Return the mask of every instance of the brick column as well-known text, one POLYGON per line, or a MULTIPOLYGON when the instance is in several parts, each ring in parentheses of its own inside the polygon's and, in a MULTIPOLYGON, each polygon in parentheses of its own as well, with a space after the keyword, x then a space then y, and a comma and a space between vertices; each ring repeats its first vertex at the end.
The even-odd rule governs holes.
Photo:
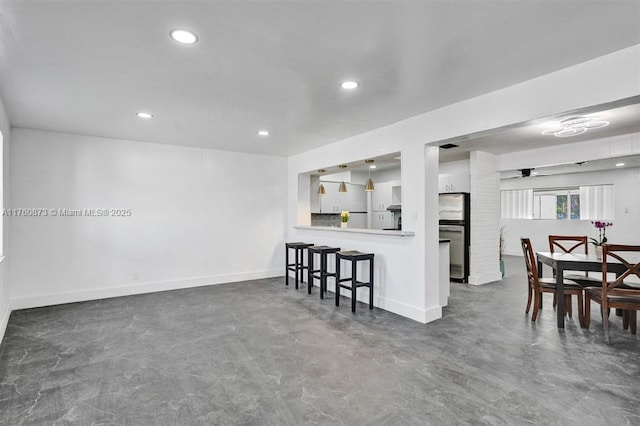
POLYGON ((478 285, 501 280, 501 273, 499 267, 500 202, 500 183, 496 156, 480 151, 472 151, 470 157, 471 218, 470 239, 470 261, 469 284, 478 285))

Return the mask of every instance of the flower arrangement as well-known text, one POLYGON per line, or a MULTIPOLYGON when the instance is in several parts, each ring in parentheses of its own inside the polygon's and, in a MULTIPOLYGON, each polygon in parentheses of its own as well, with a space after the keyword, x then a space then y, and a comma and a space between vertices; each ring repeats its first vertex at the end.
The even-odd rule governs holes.
POLYGON ((592 221, 592 225, 599 230, 599 237, 597 240, 594 238, 589 238, 595 246, 601 246, 607 242, 606 233, 606 228, 614 225, 612 222, 596 221, 592 221))
POLYGON ((341 222, 345 223, 349 221, 350 215, 349 211, 342 211, 341 214, 341 222))

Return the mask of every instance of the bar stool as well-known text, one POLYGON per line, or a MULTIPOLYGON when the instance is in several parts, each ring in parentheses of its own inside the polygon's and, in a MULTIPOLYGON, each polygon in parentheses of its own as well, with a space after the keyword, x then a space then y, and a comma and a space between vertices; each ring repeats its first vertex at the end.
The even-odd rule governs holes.
POLYGON ((339 247, 319 246, 313 246, 308 249, 308 294, 311 294, 311 290, 314 283, 314 278, 320 280, 320 299, 324 299, 324 293, 326 290, 327 277, 336 277, 336 273, 328 272, 328 268, 327 261, 328 255, 333 253, 334 255, 341 250, 339 247), (319 269, 314 269, 314 254, 320 254, 320 264, 319 269), (315 274, 319 272, 319 276, 315 274))
POLYGON ((362 253, 358 251, 345 251, 336 253, 336 279, 335 306, 339 306, 340 288, 351 289, 351 311, 355 313, 356 307, 356 291, 358 287, 369 287, 369 309, 373 309, 374 279, 374 253, 362 253), (357 262, 369 260, 369 282, 358 281, 356 278, 357 262), (341 278, 340 269, 341 260, 351 261, 351 277, 345 278, 341 278), (344 282, 350 282, 350 284, 341 284, 344 282))
POLYGON ((315 244, 300 242, 292 242, 290 243, 285 243, 285 285, 288 286, 288 271, 295 271, 295 288, 299 289, 299 282, 302 278, 303 270, 309 267, 304 265, 304 251, 315 244), (295 259, 294 263, 289 263, 289 250, 294 248, 295 255, 294 259, 295 259))

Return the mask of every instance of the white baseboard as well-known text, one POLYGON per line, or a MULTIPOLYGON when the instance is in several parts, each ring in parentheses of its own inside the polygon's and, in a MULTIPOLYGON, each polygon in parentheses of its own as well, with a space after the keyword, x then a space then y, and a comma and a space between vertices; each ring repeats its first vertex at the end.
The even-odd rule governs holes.
POLYGON ((11 313, 11 309, 9 305, 8 303, 4 311, 0 317, 0 344, 2 343, 4 335, 5 334, 9 319, 11 313))
POLYGON ((488 274, 476 275, 470 275, 467 282, 471 285, 481 285, 490 283, 502 280, 502 275, 500 271, 488 274))
POLYGON ((253 272, 197 277, 181 280, 150 282, 133 285, 122 285, 105 288, 34 296, 32 297, 14 298, 10 300, 12 310, 32 308, 84 301, 102 299, 171 290, 251 280, 282 276, 282 269, 273 269, 253 272))
POLYGON ((386 298, 377 297, 374 304, 375 306, 421 323, 425 324, 436 320, 442 318, 442 307, 438 306, 433 308, 423 309, 394 300, 386 298))
MULTIPOLYGON (((424 310, 418 307, 406 304, 395 300, 374 295, 374 306, 376 307, 413 320, 425 324, 434 321, 442 317, 442 307, 440 306, 424 310)), ((357 300, 364 303, 368 304, 369 300, 368 290, 366 291, 358 292, 357 300)), ((330 299, 335 298, 334 285, 331 283, 327 283, 327 291, 331 293, 330 299)), ((341 296, 351 298, 351 290, 341 290, 341 296)), ((314 284, 315 288, 319 286, 314 284)))

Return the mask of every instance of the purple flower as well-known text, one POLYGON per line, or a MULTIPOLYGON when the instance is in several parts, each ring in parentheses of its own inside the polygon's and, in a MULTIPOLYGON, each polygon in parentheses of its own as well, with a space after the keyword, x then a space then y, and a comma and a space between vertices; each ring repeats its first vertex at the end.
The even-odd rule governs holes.
POLYGON ((599 230, 599 237, 597 240, 594 238, 590 238, 592 241, 594 245, 599 246, 607 242, 606 233, 606 228, 610 226, 614 226, 612 222, 597 221, 592 221, 592 225, 593 224, 595 228, 599 230))

